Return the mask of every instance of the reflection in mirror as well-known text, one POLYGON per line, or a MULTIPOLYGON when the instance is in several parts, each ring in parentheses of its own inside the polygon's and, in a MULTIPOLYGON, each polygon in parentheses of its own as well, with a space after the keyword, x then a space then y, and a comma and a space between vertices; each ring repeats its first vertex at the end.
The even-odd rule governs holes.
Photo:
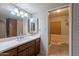
POLYGON ((23 35, 27 35, 28 31, 28 19, 32 17, 32 15, 26 11, 18 7, 17 7, 13 4, 6 3, 2 3, 1 5, 0 3, 0 38, 14 37, 23 35))
POLYGON ((35 31, 35 23, 31 23, 31 27, 32 25, 31 30, 34 31, 35 31))
POLYGON ((38 26, 37 27, 38 23, 37 25, 38 22, 37 19, 33 19, 33 15, 28 12, 25 10, 21 8, 17 7, 17 5, 15 4, 7 3, 3 3, 1 4, 0 5, 0 38, 14 37, 19 36, 26 35, 30 34, 37 33, 38 29, 37 30, 38 26))
POLYGON ((17 36, 17 20, 15 19, 10 18, 6 19, 6 29, 7 37, 12 37, 17 36))
POLYGON ((0 18, 0 38, 5 38, 6 36, 6 23, 5 19, 0 18))
POLYGON ((36 19, 30 18, 28 21, 28 31, 31 35, 32 34, 38 33, 39 25, 38 26, 39 22, 38 19, 36 19))

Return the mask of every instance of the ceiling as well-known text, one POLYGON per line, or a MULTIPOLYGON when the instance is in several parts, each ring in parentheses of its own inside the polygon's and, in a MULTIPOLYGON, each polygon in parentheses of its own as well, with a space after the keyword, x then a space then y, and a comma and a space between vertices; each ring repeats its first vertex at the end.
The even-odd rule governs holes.
POLYGON ((31 13, 31 14, 35 14, 39 12, 40 11, 48 10, 62 5, 67 4, 65 3, 16 3, 13 5, 15 5, 31 13))
POLYGON ((15 15, 13 15, 9 12, 13 11, 13 10, 15 7, 8 3, 0 3, 0 17, 7 18, 19 18, 15 15))
POLYGON ((47 10, 48 12, 48 10, 58 6, 64 5, 62 2, 61 4, 55 3, 11 3, 13 4, 9 3, 0 3, 0 16, 7 18, 20 18, 15 15, 13 15, 9 12, 14 10, 15 7, 16 9, 16 7, 25 11, 26 11, 31 14, 35 14, 39 12, 40 11, 42 11, 47 10))

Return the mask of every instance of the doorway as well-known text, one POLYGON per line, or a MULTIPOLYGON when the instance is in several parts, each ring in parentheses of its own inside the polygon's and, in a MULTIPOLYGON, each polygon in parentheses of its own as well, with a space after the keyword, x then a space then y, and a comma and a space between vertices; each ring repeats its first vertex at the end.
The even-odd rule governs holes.
POLYGON ((48 11, 48 27, 49 25, 48 29, 49 27, 48 32, 49 30, 48 37, 48 42, 49 40, 48 49, 48 55, 51 56, 69 56, 69 40, 70 42, 69 37, 69 33, 70 35, 69 31, 70 23, 69 25, 70 21, 69 23, 70 19, 70 12, 69 14, 70 10, 70 6, 67 6, 59 8, 52 10, 48 11))

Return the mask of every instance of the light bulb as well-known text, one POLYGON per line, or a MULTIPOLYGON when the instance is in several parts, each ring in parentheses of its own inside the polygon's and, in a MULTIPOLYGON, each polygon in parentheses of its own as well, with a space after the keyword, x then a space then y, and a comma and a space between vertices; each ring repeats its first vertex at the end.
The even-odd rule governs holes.
POLYGON ((23 18, 24 18, 24 15, 20 16, 23 18))
POLYGON ((24 14, 23 11, 20 11, 20 14, 23 15, 24 14))
POLYGON ((58 10, 55 12, 60 12, 62 10, 58 10))
POLYGON ((19 12, 18 14, 17 12, 17 16, 20 16, 19 12))
POLYGON ((16 7, 14 10, 14 12, 19 13, 19 11, 16 7))
POLYGON ((17 14, 15 12, 11 11, 11 14, 13 15, 17 14))
POLYGON ((30 21, 33 22, 33 18, 31 18, 30 21))
POLYGON ((28 17, 28 14, 26 13, 23 15, 26 17, 28 17))

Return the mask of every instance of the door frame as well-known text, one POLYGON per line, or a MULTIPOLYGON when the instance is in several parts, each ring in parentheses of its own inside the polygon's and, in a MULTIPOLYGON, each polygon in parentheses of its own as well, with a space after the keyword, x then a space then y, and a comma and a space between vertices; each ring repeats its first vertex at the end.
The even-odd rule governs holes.
MULTIPOLYGON (((48 13, 49 11, 57 10, 57 9, 60 9, 69 6, 70 8, 69 8, 69 56, 72 56, 72 4, 66 4, 67 5, 59 6, 59 7, 55 7, 55 8, 48 10, 48 13)), ((49 31, 48 31, 48 34, 49 34, 49 31)), ((48 22, 50 21, 48 20, 48 22)), ((48 40, 49 40, 49 37, 48 40)), ((50 30, 48 29, 48 30, 50 30)), ((49 23, 48 23, 49 24, 49 23)))

